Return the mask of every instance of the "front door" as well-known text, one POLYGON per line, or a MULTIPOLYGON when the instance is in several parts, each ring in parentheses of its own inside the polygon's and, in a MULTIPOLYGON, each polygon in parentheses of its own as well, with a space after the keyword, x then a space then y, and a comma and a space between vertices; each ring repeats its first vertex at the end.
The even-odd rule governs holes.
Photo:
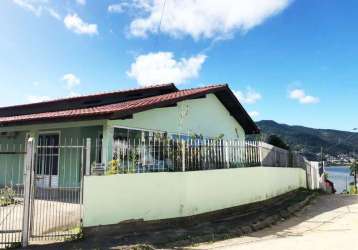
POLYGON ((58 183, 59 153, 60 153, 59 146, 59 133, 47 133, 45 134, 40 134, 39 137, 37 149, 36 183, 37 187, 48 188, 54 188, 58 187, 58 183))

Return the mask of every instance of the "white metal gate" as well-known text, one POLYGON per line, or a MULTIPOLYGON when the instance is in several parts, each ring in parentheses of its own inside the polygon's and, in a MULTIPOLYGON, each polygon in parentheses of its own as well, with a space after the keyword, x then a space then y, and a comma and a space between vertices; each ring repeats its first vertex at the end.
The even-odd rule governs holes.
MULTIPOLYGON (((9 192, 16 189, 16 194, 12 195, 16 199, 5 206, 0 206, 0 248, 4 248, 16 244, 22 243, 23 246, 27 246, 29 241, 44 240, 63 240, 79 233, 81 229, 83 209, 82 203, 83 178, 85 171, 85 166, 88 166, 90 161, 90 140, 85 141, 71 140, 65 141, 61 144, 56 136, 50 136, 44 141, 39 141, 36 145, 33 139, 29 139, 26 152, 18 152, 27 157, 22 157, 22 162, 18 163, 20 169, 19 173, 23 174, 22 182, 15 185, 5 185, 1 190, 9 189, 9 192)), ((15 179, 9 177, 10 183, 15 179)), ((0 148, 0 157, 2 152, 0 148)))
POLYGON ((26 153, 25 143, 21 144, 0 144, 0 167, 2 171, 2 175, 0 177, 0 248, 5 248, 17 245, 21 242, 23 221, 24 201, 23 177, 24 169, 24 161, 26 153))

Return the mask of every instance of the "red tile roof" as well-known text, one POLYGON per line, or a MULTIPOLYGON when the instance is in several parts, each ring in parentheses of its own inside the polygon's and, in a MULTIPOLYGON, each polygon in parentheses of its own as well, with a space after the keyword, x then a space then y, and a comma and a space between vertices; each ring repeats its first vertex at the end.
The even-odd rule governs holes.
POLYGON ((259 130, 246 112, 239 103, 227 85, 210 85, 204 87, 182 90, 166 94, 112 104, 92 107, 50 112, 39 113, 4 117, 0 117, 0 125, 5 126, 16 124, 42 122, 65 121, 96 118, 111 119, 118 119, 125 118, 135 113, 155 108, 158 108, 172 105, 184 100, 201 97, 202 96, 211 93, 215 93, 224 104, 230 112, 240 123, 244 128, 247 133, 258 133, 259 130), (224 100, 229 99, 229 101, 224 100))
POLYGON ((172 102, 177 102, 186 99, 195 95, 201 94, 201 95, 221 89, 225 86, 223 85, 216 85, 214 86, 209 86, 201 88, 183 90, 172 93, 157 96, 136 100, 101 106, 88 108, 77 109, 61 111, 49 112, 34 114, 24 115, 5 117, 0 117, 0 124, 6 124, 15 122, 26 121, 35 121, 52 119, 65 118, 70 118, 91 116, 111 114, 116 113, 119 117, 121 114, 126 115, 144 110, 151 108, 157 105, 159 106, 164 104, 169 101, 172 102))

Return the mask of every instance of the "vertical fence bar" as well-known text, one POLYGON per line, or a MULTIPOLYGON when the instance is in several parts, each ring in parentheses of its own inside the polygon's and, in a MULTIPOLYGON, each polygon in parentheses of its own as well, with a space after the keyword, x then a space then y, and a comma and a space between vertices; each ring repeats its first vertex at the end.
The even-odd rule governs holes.
POLYGON ((259 152, 259 156, 260 166, 263 166, 263 146, 261 141, 258 142, 259 152))
MULTIPOLYGON (((82 194, 84 183, 84 167, 86 167, 85 165, 84 152, 84 148, 79 149, 81 150, 80 168, 80 177, 79 175, 80 181, 80 188, 79 201, 80 207, 82 203, 83 205, 83 192, 82 194)), ((80 211, 80 216, 82 219, 82 211, 80 211)))
POLYGON ((229 146, 228 141, 225 141, 224 144, 225 152, 225 156, 226 168, 230 168, 230 164, 229 161, 230 163, 229 156, 229 146))
POLYGON ((182 155, 182 172, 185 172, 186 170, 186 161, 185 163, 186 159, 186 145, 185 140, 182 140, 181 147, 182 145, 182 153, 181 151, 182 155))

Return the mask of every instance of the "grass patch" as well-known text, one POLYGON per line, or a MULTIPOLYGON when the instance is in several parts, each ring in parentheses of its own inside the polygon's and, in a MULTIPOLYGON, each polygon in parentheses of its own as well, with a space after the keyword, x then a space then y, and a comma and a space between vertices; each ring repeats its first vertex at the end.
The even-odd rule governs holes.
POLYGON ((67 242, 83 240, 84 238, 83 228, 80 226, 73 228, 68 231, 71 236, 66 237, 65 240, 67 242))
POLYGON ((5 249, 18 249, 22 247, 21 243, 19 242, 16 242, 12 243, 6 246, 5 249))

